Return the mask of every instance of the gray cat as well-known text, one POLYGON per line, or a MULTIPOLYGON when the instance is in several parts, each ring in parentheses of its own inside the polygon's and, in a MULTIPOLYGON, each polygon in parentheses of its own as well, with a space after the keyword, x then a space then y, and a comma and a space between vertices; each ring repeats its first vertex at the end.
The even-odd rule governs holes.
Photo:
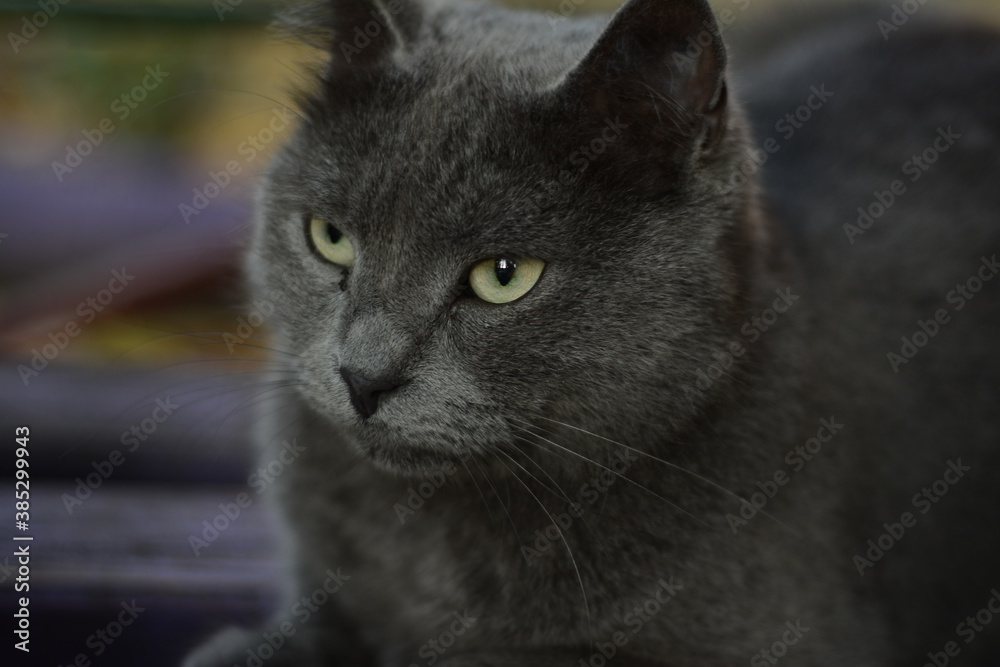
POLYGON ((292 442, 302 451, 276 482, 296 584, 272 626, 224 632, 190 656, 187 666, 274 665, 497 666, 714 665, 975 665, 1000 654, 1000 544, 995 517, 1000 506, 1000 279, 1000 186, 1000 35, 985 29, 922 20, 917 1, 836 20, 804 33, 784 29, 741 39, 745 59, 729 69, 721 32, 741 19, 742 1, 715 17, 705 0, 630 0, 612 17, 561 19, 469 1, 337 0, 298 11, 289 22, 331 55, 302 104, 303 123, 274 162, 263 190, 248 268, 257 296, 275 305, 276 361, 296 387, 264 411, 260 427, 264 461, 292 442))

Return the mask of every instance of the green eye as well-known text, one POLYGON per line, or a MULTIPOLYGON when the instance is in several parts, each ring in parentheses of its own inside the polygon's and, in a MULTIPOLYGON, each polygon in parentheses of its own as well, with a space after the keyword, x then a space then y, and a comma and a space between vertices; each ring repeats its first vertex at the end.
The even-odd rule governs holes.
POLYGON ((512 302, 526 294, 538 282, 546 263, 534 257, 501 257, 483 260, 473 265, 469 275, 469 286, 478 297, 490 303, 501 304, 512 302))
POLYGON ((351 242, 340 230, 320 218, 313 216, 309 224, 312 243, 318 252, 327 260, 338 265, 348 267, 352 266, 354 262, 354 250, 351 242))

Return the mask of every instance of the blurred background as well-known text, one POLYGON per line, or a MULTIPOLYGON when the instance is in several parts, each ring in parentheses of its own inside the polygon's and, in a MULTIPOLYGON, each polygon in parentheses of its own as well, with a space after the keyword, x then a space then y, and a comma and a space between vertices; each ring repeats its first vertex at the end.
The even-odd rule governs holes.
MULTIPOLYGON (((265 513, 247 479, 254 469, 249 436, 252 412, 274 387, 264 383, 267 306, 247 301, 240 284, 240 257, 246 239, 255 185, 271 153, 289 130, 289 91, 304 83, 302 65, 320 56, 267 29, 278 3, 261 0, 165 0, 134 3, 112 0, 39 0, 0 3, 0 266, 0 505, 0 606, 9 643, 19 575, 13 536, 30 536, 30 656, 14 651, 12 665, 175 665, 190 647, 221 626, 261 622, 276 605, 281 572, 265 513), (30 516, 26 530, 17 530, 14 514, 15 432, 16 426, 29 426, 30 516), (235 516, 234 503, 242 492, 252 501, 235 516)), ((782 15, 774 0, 718 0, 717 7, 742 9, 731 33, 782 15)), ((618 0, 524 0, 515 4, 574 14, 612 9, 618 0)), ((967 5, 986 21, 1000 21, 1000 4, 994 0, 948 0, 949 9, 967 5)))

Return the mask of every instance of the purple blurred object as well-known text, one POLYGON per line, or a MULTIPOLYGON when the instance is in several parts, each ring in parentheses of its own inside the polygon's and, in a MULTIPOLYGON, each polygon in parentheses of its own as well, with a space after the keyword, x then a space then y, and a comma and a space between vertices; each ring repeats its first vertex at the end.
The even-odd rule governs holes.
POLYGON ((105 288, 121 268, 136 278, 114 298, 116 309, 205 281, 236 266, 245 237, 250 211, 248 180, 238 181, 225 188, 187 224, 179 210, 181 203, 191 205, 194 189, 205 187, 207 171, 184 163, 162 147, 118 142, 102 147, 59 182, 49 164, 26 170, 0 163, 0 233, 7 235, 0 241, 0 278, 8 287, 0 302, 0 337, 44 328, 49 322, 74 318, 79 305, 105 288))

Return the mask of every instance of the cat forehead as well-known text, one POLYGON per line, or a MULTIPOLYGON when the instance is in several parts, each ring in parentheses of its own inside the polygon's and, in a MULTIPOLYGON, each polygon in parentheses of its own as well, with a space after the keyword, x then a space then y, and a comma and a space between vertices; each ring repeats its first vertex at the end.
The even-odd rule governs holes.
POLYGON ((434 255, 445 246, 458 250, 482 246, 515 246, 527 241, 560 236, 561 221, 543 220, 539 214, 540 194, 524 186, 516 176, 479 159, 466 151, 451 152, 432 147, 427 153, 416 151, 410 156, 395 154, 391 164, 374 164, 363 174, 356 174, 356 181, 349 198, 349 226, 369 242, 389 247, 410 246, 427 248, 434 255))
POLYGON ((337 141, 322 141, 322 131, 305 136, 300 153, 311 156, 307 166, 315 197, 352 218, 352 223, 366 228, 376 225, 380 228, 404 224, 411 228, 427 227, 428 232, 473 233, 468 220, 502 220, 525 216, 524 206, 539 205, 536 185, 548 170, 532 152, 522 109, 515 109, 510 100, 473 103, 478 93, 467 86, 450 94, 465 104, 448 106, 429 91, 398 106, 374 103, 343 120, 335 118, 330 121, 337 124, 337 141))

